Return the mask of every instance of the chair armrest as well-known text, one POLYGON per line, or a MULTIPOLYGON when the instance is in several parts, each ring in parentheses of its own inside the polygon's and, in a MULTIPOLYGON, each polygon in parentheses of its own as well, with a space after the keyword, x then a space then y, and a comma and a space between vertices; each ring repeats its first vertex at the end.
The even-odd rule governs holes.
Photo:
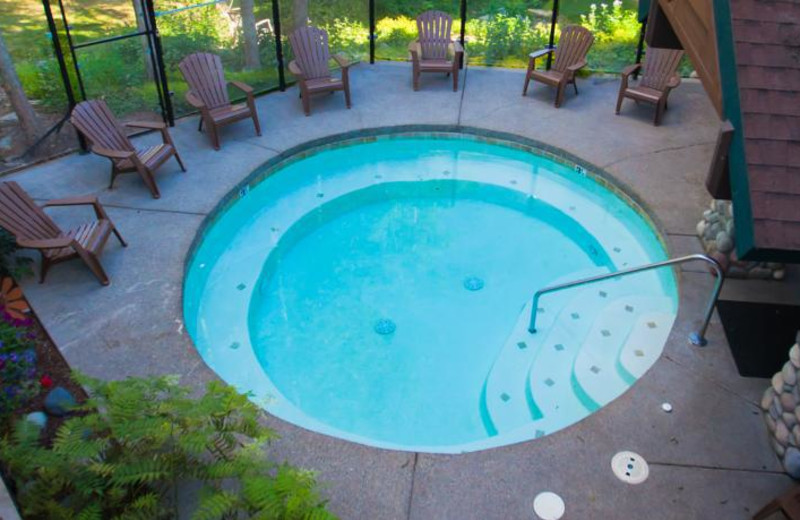
POLYGON ((625 67, 621 73, 622 77, 627 77, 629 76, 641 67, 641 64, 635 64, 625 67))
POLYGON ((90 205, 94 208, 95 215, 98 220, 104 219, 108 220, 108 217, 103 207, 96 196, 92 195, 81 196, 59 199, 55 199, 45 202, 41 207, 43 208, 61 206, 69 206, 90 205))
POLYGON ((80 196, 58 199, 53 199, 44 203, 41 207, 60 206, 90 205, 99 203, 97 197, 93 195, 83 195, 85 196, 80 196))
POLYGON ((353 64, 340 54, 334 54, 330 57, 343 69, 347 68, 353 65, 353 64))
POLYGON ((582 59, 582 60, 574 64, 567 67, 567 70, 571 72, 573 74, 579 70, 587 65, 586 59, 582 59))
POLYGON ((463 53, 464 51, 463 47, 459 41, 455 40, 451 42, 452 47, 455 54, 463 53))
POLYGON ((28 239, 18 238, 17 241, 18 246, 23 248, 38 249, 53 249, 67 247, 74 243, 74 239, 69 237, 55 237, 57 238, 45 239, 28 239))
POLYGON ((408 46, 408 50, 411 55, 412 61, 418 61, 421 54, 421 44, 417 40, 410 42, 408 46))
POLYGON ((299 79, 305 79, 304 74, 301 68, 296 62, 297 61, 293 60, 288 65, 289 72, 299 79))
POLYGON ((529 54, 529 58, 535 59, 544 56, 553 52, 556 50, 556 47, 552 47, 554 48, 549 48, 543 49, 533 52, 529 54))
POLYGON ((250 86, 242 82, 235 80, 234 80, 227 82, 231 85, 246 94, 252 94, 254 89, 250 86))
POLYGON ((135 151, 125 151, 113 150, 96 146, 92 146, 91 151, 96 154, 111 159, 127 159, 135 156, 135 151))
POLYGON ((158 130, 166 128, 166 124, 162 122, 133 121, 131 122, 124 123, 124 126, 128 127, 158 130))
POLYGON ((206 109, 206 106, 200 98, 196 96, 193 92, 190 91, 185 94, 185 98, 188 103, 195 108, 201 110, 201 111, 206 109))

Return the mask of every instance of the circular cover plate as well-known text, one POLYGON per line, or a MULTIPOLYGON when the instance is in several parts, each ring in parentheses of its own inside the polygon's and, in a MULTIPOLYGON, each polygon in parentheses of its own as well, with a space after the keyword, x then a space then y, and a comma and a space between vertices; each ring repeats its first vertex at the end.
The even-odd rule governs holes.
POLYGON ((612 459, 611 466, 614 473, 621 481, 631 484, 638 484, 643 482, 648 478, 649 472, 649 468, 647 462, 639 454, 628 451, 618 452, 612 459))
POLYGON ((542 492, 535 497, 533 505, 534 511, 539 518, 543 520, 557 520, 561 519, 565 511, 565 504, 562 498, 556 494, 548 491, 549 492, 542 492))

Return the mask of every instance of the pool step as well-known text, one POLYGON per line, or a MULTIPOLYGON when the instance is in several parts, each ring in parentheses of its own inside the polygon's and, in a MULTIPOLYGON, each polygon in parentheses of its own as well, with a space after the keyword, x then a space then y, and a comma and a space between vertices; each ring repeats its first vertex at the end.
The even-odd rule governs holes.
MULTIPOLYGON (((489 435, 510 431, 542 416, 531 399, 527 382, 529 369, 546 339, 556 320, 561 318, 557 310, 567 306, 577 312, 582 310, 581 302, 588 304, 589 299, 583 295, 587 289, 555 293, 547 296, 546 300, 540 301, 540 311, 537 320, 537 328, 541 331, 536 334, 530 334, 527 329, 529 325, 531 305, 530 299, 523 307, 514 328, 505 343, 487 376, 484 386, 481 406, 483 407, 482 414, 489 435)), ((569 274, 554 281, 554 284, 608 272, 605 268, 598 267, 569 274)))
POLYGON ((660 312, 646 313, 639 318, 620 352, 617 368, 623 378, 631 383, 642 376, 646 371, 657 360, 661 353, 669 335, 676 317, 674 310, 669 312, 660 312), (651 347, 658 344, 658 350, 651 347))
POLYGON ((629 343, 639 345, 634 349, 640 352, 649 352, 648 360, 654 361, 661 352, 666 337, 662 331, 668 334, 675 316, 671 311, 673 305, 670 299, 665 297, 627 296, 613 301, 598 314, 591 330, 584 340, 575 359, 573 369, 573 380, 577 386, 575 390, 591 408, 603 406, 620 395, 635 381, 636 377, 627 377, 617 368, 621 348, 629 343))

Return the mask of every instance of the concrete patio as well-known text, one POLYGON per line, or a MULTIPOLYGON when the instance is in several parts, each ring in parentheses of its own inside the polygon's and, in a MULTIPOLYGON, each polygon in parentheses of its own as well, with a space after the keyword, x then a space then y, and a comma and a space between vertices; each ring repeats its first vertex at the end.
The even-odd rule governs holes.
MULTIPOLYGON (((522 135, 565 150, 603 169, 641 200, 662 230, 672 256, 701 252, 694 228, 709 200, 703 185, 719 122, 698 81, 688 80, 672 94, 662 127, 652 127, 652 107, 626 103, 620 116, 613 115, 618 80, 593 77, 579 80, 579 97, 569 91, 562 109, 553 108, 553 90, 534 84, 526 98, 521 97, 523 70, 467 68, 456 94, 443 76, 424 77, 420 93, 411 91, 410 64, 361 65, 352 70, 353 108, 346 111, 341 94, 313 98, 311 117, 304 118, 296 87, 257 100, 264 136, 256 137, 248 121, 223 129, 221 151, 213 151, 205 134, 198 133, 196 116, 182 120, 170 131, 189 171, 182 174, 174 162, 164 165, 157 178, 163 198, 154 200, 137 176, 120 176, 114 190, 107 190, 109 162, 97 156, 74 154, 11 176, 38 200, 96 193, 131 246, 123 250, 112 238, 102 258, 113 284, 102 288, 80 261, 55 266, 42 286, 33 277, 23 281, 26 295, 71 366, 89 375, 107 378, 169 373, 181 375, 184 382, 200 386, 216 376, 200 359, 183 327, 181 290, 186 254, 201 224, 221 198, 264 161, 309 140, 372 127, 424 124, 474 127, 522 135)), ((758 403, 770 381, 739 377, 717 317, 712 320, 706 348, 690 347, 686 338, 699 321, 713 280, 700 264, 681 269, 679 316, 660 361, 623 396, 577 424, 535 441, 463 455, 437 455, 379 450, 316 434, 272 418, 268 421, 283 437, 273 446, 273 457, 318 470, 333 512, 346 519, 535 519, 531 503, 538 492, 550 490, 564 497, 569 519, 745 519, 791 485, 770 446, 758 403), (616 480, 610 469, 611 456, 624 449, 640 453, 650 464, 650 478, 635 487, 616 480), (659 406, 667 400, 675 409, 668 415, 659 406)), ((51 213, 60 224, 87 216, 82 210, 53 209, 51 213)), ((799 294, 775 287, 785 301, 799 294)), ((732 283, 727 290, 740 293, 748 288, 732 283)), ((145 135, 137 141, 156 141, 158 135, 145 135)), ((758 288, 768 299, 771 286, 758 288)))

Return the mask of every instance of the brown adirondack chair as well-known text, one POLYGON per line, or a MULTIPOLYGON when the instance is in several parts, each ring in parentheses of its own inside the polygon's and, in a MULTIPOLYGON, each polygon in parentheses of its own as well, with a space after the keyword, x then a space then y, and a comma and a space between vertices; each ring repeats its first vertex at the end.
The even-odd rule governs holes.
POLYGON ((179 64, 179 68, 189 87, 185 97, 188 103, 199 110, 201 115, 198 131, 201 131, 204 123, 208 130, 212 145, 216 151, 220 149, 219 129, 223 126, 248 118, 252 118, 257 135, 261 136, 261 131, 252 87, 242 82, 225 80, 223 67, 220 56, 208 53, 195 53, 185 57, 179 64), (230 100, 227 87, 229 84, 246 94, 246 103, 233 105, 230 100))
POLYGON ((431 10, 423 13, 417 17, 418 39, 410 43, 408 49, 411 55, 412 63, 413 90, 418 92, 421 73, 426 72, 442 72, 452 76, 454 93, 458 90, 458 77, 459 69, 463 55, 463 48, 459 42, 451 40, 452 17, 443 12, 431 10))
POLYGON ((159 198, 160 194, 154 178, 154 172, 171 157, 175 157, 182 171, 186 170, 164 123, 156 122, 133 122, 125 123, 126 127, 157 130, 161 131, 163 144, 136 149, 103 100, 89 100, 79 103, 73 110, 70 120, 73 126, 81 132, 90 142, 92 152, 109 159, 112 163, 111 178, 109 189, 113 188, 115 178, 122 173, 138 173, 155 198, 159 198))
POLYGON ((305 115, 310 116, 310 97, 315 94, 343 90, 347 108, 351 109, 351 101, 349 85, 349 69, 352 64, 341 55, 330 55, 328 33, 323 29, 310 26, 297 29, 288 37, 295 57, 289 64, 289 71, 298 79, 302 103, 305 115), (332 77, 329 67, 329 62, 332 58, 341 68, 341 79, 332 77))
POLYGON ((15 181, 0 183, 0 226, 15 236, 18 247, 35 249, 40 252, 42 261, 41 266, 40 283, 44 282, 47 272, 52 265, 78 257, 82 259, 103 285, 108 285, 110 281, 98 259, 109 236, 113 232, 123 247, 128 246, 95 196, 86 196, 48 201, 40 208, 15 181), (76 206, 79 205, 92 205, 96 216, 96 221, 71 230, 63 232, 41 208, 53 206, 76 206))
POLYGON ((624 97, 630 98, 637 102, 646 102, 656 105, 654 120, 655 127, 660 124, 663 113, 667 108, 667 99, 672 89, 677 87, 680 83, 681 79, 676 70, 683 55, 683 50, 678 50, 649 47, 646 52, 644 65, 636 64, 626 67, 623 71, 616 107, 615 113, 619 115, 624 97), (630 87, 629 76, 641 67, 642 75, 637 85, 630 87))
POLYGON ((523 96, 525 96, 531 79, 538 81, 557 88, 555 103, 556 108, 560 107, 563 102, 564 92, 568 84, 572 84, 577 96, 578 92, 576 81, 576 73, 586 65, 586 56, 594 40, 594 36, 588 29, 574 25, 568 25, 562 30, 558 46, 554 48, 543 49, 530 54, 528 67, 523 88, 523 96), (550 70, 535 70, 535 59, 546 56, 555 51, 555 59, 550 70))

